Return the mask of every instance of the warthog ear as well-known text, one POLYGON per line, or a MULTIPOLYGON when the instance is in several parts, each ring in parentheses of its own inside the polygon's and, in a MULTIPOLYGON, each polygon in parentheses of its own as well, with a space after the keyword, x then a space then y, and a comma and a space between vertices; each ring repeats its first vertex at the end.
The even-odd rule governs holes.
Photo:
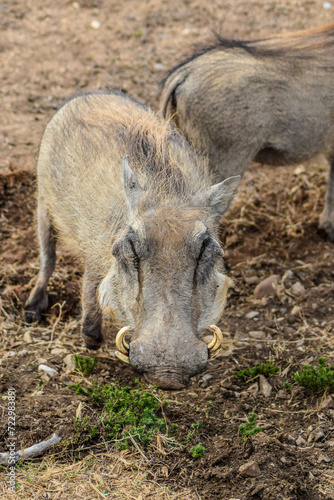
POLYGON ((230 177, 221 182, 210 187, 206 189, 200 194, 201 204, 210 208, 212 213, 218 215, 223 215, 228 209, 235 195, 241 180, 241 176, 236 176, 230 177))
POLYGON ((136 176, 132 170, 129 165, 128 156, 123 156, 123 182, 124 190, 128 200, 131 210, 133 211, 137 208, 144 190, 142 189, 136 176))

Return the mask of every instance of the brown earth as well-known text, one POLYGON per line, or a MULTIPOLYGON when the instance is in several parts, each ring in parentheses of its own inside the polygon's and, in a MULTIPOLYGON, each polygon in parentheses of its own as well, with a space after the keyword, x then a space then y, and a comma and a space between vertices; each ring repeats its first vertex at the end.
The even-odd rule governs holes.
POLYGON ((317 364, 318 357, 325 356, 328 364, 333 366, 334 248, 317 228, 317 219, 323 207, 328 173, 324 160, 320 158, 304 166, 275 169, 254 165, 246 174, 239 194, 222 227, 222 238, 234 283, 220 327, 225 334, 225 349, 211 362, 206 374, 196 377, 188 389, 178 392, 155 391, 160 397, 171 401, 164 414, 168 422, 178 424, 177 435, 184 446, 171 446, 160 435, 147 450, 116 451, 113 444, 98 441, 87 444, 75 443, 74 419, 79 406, 87 413, 94 411, 85 397, 75 396, 67 386, 69 381, 109 383, 115 381, 133 386, 135 375, 114 357, 114 332, 111 328, 108 342, 98 353, 97 370, 86 380, 77 372, 67 372, 63 360, 69 354, 87 354, 80 339, 80 266, 68 256, 59 253, 57 267, 50 284, 51 308, 41 325, 26 327, 22 321, 22 306, 32 286, 38 264, 38 247, 35 228, 35 158, 44 126, 60 104, 71 95, 84 90, 120 88, 157 109, 159 82, 168 68, 190 53, 193 45, 210 41, 212 28, 218 29, 226 36, 245 38, 312 27, 332 20, 334 5, 326 9, 322 1, 260 1, 149 0, 145 2, 101 0, 62 1, 16 0, 0 3, 0 92, 1 106, 0 153, 1 259, 0 282, 0 396, 0 452, 8 450, 7 390, 13 386, 16 391, 16 426, 17 450, 46 439, 55 431, 65 440, 44 457, 18 466, 16 494, 9 493, 5 468, 0 468, 0 495, 4 498, 72 498, 279 499, 334 499, 334 400, 326 393, 316 397, 294 383, 290 375, 306 364, 317 364), (271 395, 264 395, 256 379, 249 383, 241 382, 233 372, 272 359, 281 371, 267 380, 272 387, 271 395), (254 411, 264 432, 242 442, 238 436, 238 427, 254 411), (262 299, 254 299, 255 282, 276 273, 280 277, 275 293, 262 299), (59 376, 50 380, 37 370, 42 360, 59 371, 59 376), (258 476, 251 477, 238 468, 253 460, 259 465, 258 476), (188 450, 199 442, 206 447, 204 457, 194 460, 188 450), (200 431, 189 439, 190 424, 201 422, 200 431), (285 381, 293 383, 290 392, 282 388, 285 381), (305 442, 296 441, 301 435, 305 442))

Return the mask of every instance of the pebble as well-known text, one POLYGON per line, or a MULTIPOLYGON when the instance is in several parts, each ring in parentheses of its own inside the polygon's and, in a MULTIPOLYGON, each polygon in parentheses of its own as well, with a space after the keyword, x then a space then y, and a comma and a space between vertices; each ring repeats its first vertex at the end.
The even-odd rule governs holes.
POLYGON ((50 351, 52 355, 57 355, 64 354, 68 351, 66 349, 62 348, 54 347, 56 348, 54 348, 50 351))
POLYGON ((305 169, 304 165, 300 165, 296 167, 293 173, 293 174, 297 176, 303 173, 305 173, 305 169))
POLYGON ((249 334, 249 336, 255 339, 261 340, 266 339, 266 333, 262 331, 250 331, 249 334))
POLYGON ((333 408, 334 402, 333 398, 330 396, 329 396, 321 402, 319 406, 319 409, 322 409, 333 408))
POLYGON ((208 387, 210 385, 210 381, 213 377, 213 376, 209 374, 205 374, 202 378, 203 384, 204 387, 208 387))
POLYGON ((257 276, 251 276, 249 277, 245 277, 245 279, 244 279, 247 284, 252 285, 257 285, 255 284, 259 283, 259 277, 257 276))
POLYGON ((325 1, 327 2, 324 2, 322 6, 323 6, 323 9, 327 10, 331 8, 332 6, 331 2, 325 1))
POLYGON ((42 371, 48 375, 53 378, 54 377, 58 376, 58 372, 54 369, 49 367, 49 366, 42 364, 41 363, 38 367, 38 371, 42 371))
POLYGON ((296 441, 296 445, 298 446, 305 447, 306 445, 306 443, 305 438, 304 440, 302 436, 299 436, 296 441))
POLYGON ((63 364, 65 365, 65 369, 67 372, 71 372, 76 370, 76 367, 73 356, 72 354, 69 354, 63 358, 63 364))
POLYGON ((233 383, 233 377, 229 377, 225 379, 220 383, 221 387, 226 388, 226 389, 230 388, 233 383))
POLYGON ((318 459, 318 463, 330 463, 331 461, 331 459, 324 453, 320 453, 318 459))
POLYGON ((325 436, 325 433, 323 429, 319 426, 314 430, 310 432, 308 439, 308 443, 316 442, 318 441, 325 436))
POLYGON ((250 461, 246 463, 239 467, 239 473, 245 476, 254 477, 259 476, 261 473, 260 469, 258 465, 255 461, 250 461))
POLYGON ((96 30, 100 29, 101 25, 101 23, 97 20, 93 20, 90 25, 91 27, 92 28, 96 30))
POLYGON ((292 285, 291 289, 292 293, 296 294, 297 295, 303 293, 305 291, 305 287, 303 286, 301 282, 298 281, 292 285))
POLYGON ((68 385, 73 383, 71 379, 65 374, 62 374, 60 378, 61 382, 63 382, 63 383, 68 385))
POLYGON ((260 314, 258 313, 260 312, 254 311, 250 311, 245 317, 248 319, 253 319, 260 314))
POLYGON ((260 390, 262 394, 266 397, 269 397, 272 391, 272 387, 267 380, 263 375, 260 375, 259 379, 260 383, 260 390))
POLYGON ((295 439, 292 435, 288 435, 287 439, 287 443, 291 445, 296 445, 296 437, 295 439))
POLYGON ((296 316, 298 316, 301 310, 302 309, 298 306, 296 305, 292 308, 291 313, 291 315, 296 316))
POLYGON ((156 63, 155 65, 154 63, 154 69, 158 71, 164 71, 166 69, 165 65, 164 65, 160 63, 156 63))
POLYGON ((256 397, 259 391, 259 386, 257 382, 256 382, 250 386, 247 391, 249 393, 255 397, 256 397))
POLYGON ((280 276, 275 274, 270 276, 264 280, 259 283, 258 284, 255 288, 254 290, 254 294, 255 298, 259 299, 268 296, 273 293, 275 292, 275 288, 278 283, 280 276))
POLYGON ((23 337, 23 341, 28 344, 33 342, 32 338, 29 331, 26 331, 23 337))

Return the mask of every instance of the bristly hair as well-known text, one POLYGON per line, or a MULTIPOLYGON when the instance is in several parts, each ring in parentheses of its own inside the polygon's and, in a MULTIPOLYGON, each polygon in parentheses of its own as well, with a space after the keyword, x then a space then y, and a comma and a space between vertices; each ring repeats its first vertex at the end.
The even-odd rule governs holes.
POLYGON ((307 51, 311 50, 319 50, 334 46, 334 23, 330 23, 313 29, 286 33, 254 40, 242 40, 231 38, 231 39, 223 37, 220 33, 213 31, 215 39, 214 43, 204 46, 199 46, 195 47, 195 52, 180 63, 170 69, 161 82, 162 88, 171 74, 204 54, 220 50, 225 51, 238 49, 246 52, 253 57, 281 57, 285 56, 308 58, 313 56, 307 51))

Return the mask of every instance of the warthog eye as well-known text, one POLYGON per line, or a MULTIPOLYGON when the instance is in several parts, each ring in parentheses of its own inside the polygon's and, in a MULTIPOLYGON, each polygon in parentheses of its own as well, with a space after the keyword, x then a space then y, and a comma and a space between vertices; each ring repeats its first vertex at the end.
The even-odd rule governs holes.
POLYGON ((198 257, 198 261, 200 261, 206 249, 210 244, 212 241, 210 237, 206 237, 203 241, 202 244, 198 257))

